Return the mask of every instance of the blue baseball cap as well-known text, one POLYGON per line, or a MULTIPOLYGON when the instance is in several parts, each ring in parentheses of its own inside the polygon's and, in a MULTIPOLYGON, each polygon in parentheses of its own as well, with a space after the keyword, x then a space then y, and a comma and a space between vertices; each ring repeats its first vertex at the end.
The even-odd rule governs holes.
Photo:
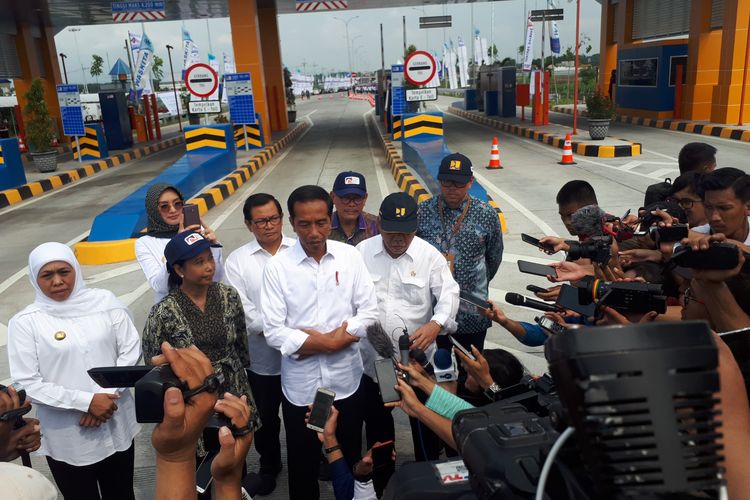
POLYGON ((334 182, 333 191, 338 197, 353 195, 364 197, 367 193, 365 177, 360 173, 352 171, 346 171, 338 174, 334 182))
POLYGON ((195 257, 213 246, 220 247, 221 245, 213 245, 204 237, 199 233, 192 231, 185 231, 173 237, 165 247, 164 253, 167 263, 167 269, 170 271, 174 264, 181 261, 185 261, 195 257))

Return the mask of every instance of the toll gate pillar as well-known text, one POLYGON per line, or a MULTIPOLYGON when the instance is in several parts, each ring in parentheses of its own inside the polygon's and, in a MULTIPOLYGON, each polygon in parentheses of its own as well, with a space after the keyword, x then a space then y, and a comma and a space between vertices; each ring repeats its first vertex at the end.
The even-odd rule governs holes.
POLYGON ((258 7, 258 19, 260 23, 260 34, 264 73, 266 86, 265 90, 270 121, 271 131, 285 131, 288 127, 288 121, 283 72, 277 17, 277 9, 274 4, 271 7, 258 7))

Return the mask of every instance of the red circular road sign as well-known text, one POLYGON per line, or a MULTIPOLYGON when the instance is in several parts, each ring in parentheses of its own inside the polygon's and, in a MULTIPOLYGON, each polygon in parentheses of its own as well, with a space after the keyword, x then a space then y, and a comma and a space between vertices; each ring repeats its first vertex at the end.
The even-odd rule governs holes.
POLYGON ((218 86, 218 75, 215 70, 205 63, 196 63, 187 68, 185 75, 185 83, 188 91, 197 97, 202 98, 208 98, 215 92, 218 86))
POLYGON ((406 58, 404 65, 404 76, 409 82, 415 85, 424 85, 428 83, 434 78, 436 71, 436 61, 432 55, 425 51, 415 51, 406 58))

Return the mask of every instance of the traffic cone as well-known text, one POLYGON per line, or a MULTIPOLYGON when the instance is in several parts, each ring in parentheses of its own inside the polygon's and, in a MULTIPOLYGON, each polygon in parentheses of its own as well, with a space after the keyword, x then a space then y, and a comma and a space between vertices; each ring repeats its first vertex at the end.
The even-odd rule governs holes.
POLYGON ((22 136, 18 136, 18 142, 19 152, 24 153, 28 152, 28 150, 25 144, 22 136))
POLYGON ((490 160, 489 165, 485 168, 490 169, 501 169, 503 168, 500 161, 498 140, 496 136, 493 139, 491 150, 490 160))
POLYGON ((570 133, 567 133, 566 136, 563 149, 563 153, 561 161, 557 164, 564 165, 574 165, 578 164, 574 161, 571 140, 570 133))

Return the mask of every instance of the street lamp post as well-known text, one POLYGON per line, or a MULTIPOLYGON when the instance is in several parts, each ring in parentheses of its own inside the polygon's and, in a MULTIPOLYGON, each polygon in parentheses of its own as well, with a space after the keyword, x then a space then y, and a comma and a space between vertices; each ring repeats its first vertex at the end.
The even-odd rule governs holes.
POLYGON ((59 55, 61 59, 63 70, 64 75, 65 83, 68 84, 68 78, 67 73, 65 60, 67 57, 64 53, 60 52, 59 55))
POLYGON ((177 93, 176 88, 176 83, 173 68, 173 64, 172 62, 171 51, 175 48, 167 43, 166 47, 168 54, 168 58, 169 62, 172 81, 173 90, 175 99, 175 103, 177 108, 177 114, 180 132, 182 132, 183 128, 181 123, 180 104, 177 93))
POLYGON ((354 16, 347 20, 337 17, 333 18, 340 21, 345 24, 345 31, 347 51, 347 57, 348 65, 350 76, 350 88, 352 83, 351 76, 352 68, 351 58, 350 43, 348 27, 349 23, 355 19, 356 19, 360 16, 354 16))
POLYGON ((77 32, 82 30, 79 28, 72 27, 67 30, 73 33, 76 49, 77 55, 81 69, 82 74, 81 75, 82 82, 84 85, 84 91, 88 94, 88 88, 85 75, 85 71, 77 39, 77 32))

